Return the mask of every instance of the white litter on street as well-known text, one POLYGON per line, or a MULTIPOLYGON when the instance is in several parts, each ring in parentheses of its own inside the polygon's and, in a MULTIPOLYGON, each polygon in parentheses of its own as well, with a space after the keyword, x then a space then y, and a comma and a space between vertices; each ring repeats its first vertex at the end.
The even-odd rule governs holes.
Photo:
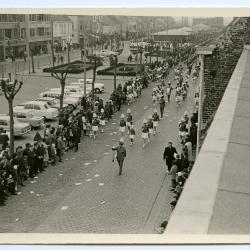
POLYGON ((99 186, 104 186, 104 183, 99 183, 99 186))
POLYGON ((88 179, 85 181, 89 182, 93 180, 92 179, 88 179))
POLYGON ((75 183, 76 186, 83 184, 81 183, 75 183))
POLYGON ((68 206, 65 206, 61 207, 61 210, 67 210, 68 208, 68 206))
POLYGON ((91 164, 90 162, 83 163, 85 164, 83 165, 87 166, 91 164))

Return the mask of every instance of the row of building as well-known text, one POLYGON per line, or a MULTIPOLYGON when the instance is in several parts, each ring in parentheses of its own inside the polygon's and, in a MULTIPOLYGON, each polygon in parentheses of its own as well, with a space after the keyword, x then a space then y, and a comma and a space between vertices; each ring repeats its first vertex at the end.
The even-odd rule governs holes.
MULTIPOLYGON (((99 15, 93 16, 73 16, 59 15, 37 14, 0 14, 0 61, 11 59, 27 57, 31 54, 36 55, 51 53, 52 45, 56 52, 62 51, 69 45, 76 47, 82 46, 82 38, 85 33, 87 46, 91 46, 96 42, 104 42, 108 39, 115 39, 116 36, 120 39, 135 39, 139 37, 150 37, 153 33, 168 29, 176 28, 181 25, 187 25, 186 20, 188 19, 182 17, 182 22, 180 25, 177 19, 172 17, 117 16, 113 15, 109 15, 103 16, 99 15)), ((221 23, 223 26, 223 18, 220 18, 221 23)), ((201 18, 198 22, 202 23, 201 18)))

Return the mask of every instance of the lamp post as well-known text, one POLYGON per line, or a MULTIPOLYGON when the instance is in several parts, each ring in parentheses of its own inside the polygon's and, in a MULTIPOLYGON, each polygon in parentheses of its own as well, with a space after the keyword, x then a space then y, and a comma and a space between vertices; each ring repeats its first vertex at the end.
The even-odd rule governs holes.
POLYGON ((116 54, 114 57, 114 90, 116 90, 116 78, 117 68, 118 58, 116 54))

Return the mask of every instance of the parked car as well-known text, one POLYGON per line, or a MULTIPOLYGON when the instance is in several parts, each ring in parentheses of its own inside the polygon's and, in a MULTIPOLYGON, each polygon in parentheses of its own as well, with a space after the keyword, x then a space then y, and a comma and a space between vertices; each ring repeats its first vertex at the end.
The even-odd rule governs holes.
POLYGON ((39 101, 29 101, 15 107, 14 106, 14 111, 18 111, 21 109, 30 110, 33 115, 36 116, 41 116, 49 120, 55 119, 58 115, 58 110, 54 108, 50 108, 45 102, 39 101))
POLYGON ((95 54, 101 57, 105 57, 113 55, 118 55, 119 53, 115 51, 105 50, 99 50, 101 51, 96 51, 95 54))
MULTIPOLYGON (((75 98, 71 96, 72 97, 68 96, 64 96, 63 103, 67 105, 71 105, 75 107, 76 108, 78 106, 79 102, 79 98, 75 98)), ((45 92, 41 92, 39 96, 43 98, 44 97, 51 97, 56 99, 59 100, 60 98, 61 93, 57 91, 47 91, 45 92)))
MULTIPOLYGON (((26 134, 30 132, 31 131, 31 127, 28 123, 24 123, 19 121, 15 118, 14 119, 14 136, 21 136, 26 134)), ((3 114, 1 114, 0 117, 0 127, 1 127, 8 132, 10 131, 10 119, 9 115, 3 114)))
MULTIPOLYGON (((94 85, 95 94, 96 93, 103 93, 105 89, 105 88, 103 83, 99 83, 95 82, 94 85)), ((89 90, 92 90, 92 79, 86 79, 86 87, 91 89, 89 90)), ((84 88, 84 79, 78 79, 78 84, 83 84, 83 85, 80 85, 84 88)), ((76 85, 77 85, 77 83, 70 83, 76 85)))
POLYGON ((19 109, 21 110, 15 110, 14 113, 14 117, 20 122, 22 122, 30 124, 32 128, 36 128, 44 125, 44 118, 40 116, 34 116, 30 110, 23 109, 19 109))
MULTIPOLYGON (((35 100, 37 101, 42 101, 47 103, 49 107, 53 108, 60 109, 60 104, 58 99, 50 97, 40 97, 35 100)), ((67 107, 69 105, 64 103, 63 106, 63 107, 67 107)))
MULTIPOLYGON (((65 88, 64 95, 66 97, 72 97, 77 99, 78 100, 78 104, 80 103, 82 98, 82 94, 78 93, 73 93, 69 90, 65 88)), ((51 89, 50 90, 50 91, 58 93, 61 93, 61 89, 59 88, 53 88, 51 89)))

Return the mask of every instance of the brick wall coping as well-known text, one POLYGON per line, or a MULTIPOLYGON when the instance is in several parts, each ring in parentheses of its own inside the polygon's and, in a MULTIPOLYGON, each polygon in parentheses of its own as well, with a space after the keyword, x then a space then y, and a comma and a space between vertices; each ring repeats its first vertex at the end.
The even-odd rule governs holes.
POLYGON ((217 193, 220 181, 221 173, 224 164, 224 160, 226 155, 232 126, 235 116, 235 111, 238 100, 238 96, 245 69, 249 47, 246 46, 243 51, 234 71, 219 107, 216 113, 213 121, 210 127, 206 138, 189 177, 185 184, 185 187, 169 221, 169 222, 164 234, 207 234, 212 216, 217 193))

